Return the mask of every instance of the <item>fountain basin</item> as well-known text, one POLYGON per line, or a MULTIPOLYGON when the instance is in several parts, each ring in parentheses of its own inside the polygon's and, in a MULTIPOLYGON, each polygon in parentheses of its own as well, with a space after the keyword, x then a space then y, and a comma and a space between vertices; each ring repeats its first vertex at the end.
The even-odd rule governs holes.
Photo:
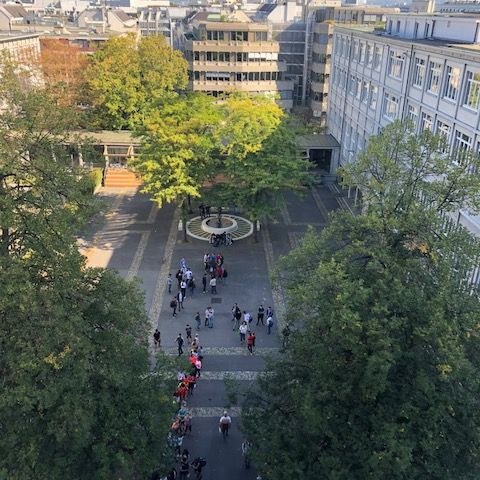
POLYGON ((217 223, 217 217, 209 217, 204 219, 201 224, 201 228, 206 232, 212 234, 232 233, 238 230, 238 226, 237 221, 233 218, 229 216, 225 216, 221 218, 223 224, 221 228, 216 227, 217 223))

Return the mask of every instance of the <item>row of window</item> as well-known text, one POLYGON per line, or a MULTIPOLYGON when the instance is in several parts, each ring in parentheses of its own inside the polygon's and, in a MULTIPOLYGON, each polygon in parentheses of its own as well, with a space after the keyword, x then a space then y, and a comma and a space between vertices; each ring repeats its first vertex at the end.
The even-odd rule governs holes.
POLYGON ((373 45, 369 43, 356 40, 351 41, 350 37, 335 36, 334 54, 338 58, 344 58, 350 62, 354 62, 366 65, 376 70, 380 70, 382 55, 382 45, 373 45))
POLYGON ((342 90, 347 90, 350 95, 358 99, 363 103, 367 105, 374 110, 377 104, 378 88, 376 85, 369 81, 352 74, 348 76, 346 71, 334 65, 333 72, 332 83, 337 84, 342 90))
POLYGON ((270 52, 214 52, 204 52, 194 51, 192 56, 194 61, 203 61, 226 62, 255 62, 278 61, 278 53, 270 52))
MULTIPOLYGON (((462 77, 460 68, 448 65, 445 68, 445 76, 442 89, 441 81, 442 77, 442 63, 434 61, 428 61, 428 69, 426 60, 422 58, 415 58, 412 82, 412 86, 423 89, 437 96, 441 93, 442 97, 456 102, 461 93, 462 77)), ((466 70, 463 83, 464 83, 463 94, 461 100, 463 105, 469 108, 477 110, 480 104, 480 73, 466 70)))
MULTIPOLYGON (((437 120, 436 124, 434 129, 434 118, 432 114, 427 112, 422 112, 420 116, 419 106, 412 105, 408 105, 407 114, 408 119, 412 121, 414 125, 422 131, 425 130, 429 130, 436 133, 444 138, 444 146, 443 150, 445 154, 450 150, 450 146, 452 139, 453 127, 442 120, 437 120)), ((472 149, 473 143, 472 144, 473 138, 469 135, 459 130, 455 129, 453 141, 453 150, 457 152, 463 152, 472 149)))
MULTIPOLYGON (((203 35, 205 40, 224 41, 248 41, 248 31, 213 31, 207 30, 203 35)), ((261 32, 251 32, 252 36, 251 41, 259 42, 268 40, 268 32, 263 31, 261 32)))
POLYGON ((194 80, 205 81, 230 82, 257 81, 275 81, 282 80, 283 78, 282 72, 244 72, 240 73, 222 72, 206 72, 194 71, 193 73, 189 71, 190 78, 194 80))

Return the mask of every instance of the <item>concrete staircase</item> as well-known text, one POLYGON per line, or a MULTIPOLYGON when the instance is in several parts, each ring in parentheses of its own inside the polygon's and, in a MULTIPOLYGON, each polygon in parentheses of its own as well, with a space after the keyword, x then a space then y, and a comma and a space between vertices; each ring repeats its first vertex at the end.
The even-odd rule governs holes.
POLYGON ((104 182, 104 188, 133 188, 137 187, 141 185, 141 180, 136 176, 134 172, 125 168, 108 168, 105 175, 104 182))

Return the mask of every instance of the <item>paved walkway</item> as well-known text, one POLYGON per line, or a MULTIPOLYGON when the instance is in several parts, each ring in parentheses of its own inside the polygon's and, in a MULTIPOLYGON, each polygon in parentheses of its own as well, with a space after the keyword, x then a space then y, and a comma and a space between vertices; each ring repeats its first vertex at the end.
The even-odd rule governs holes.
POLYGON ((277 220, 261 228, 261 242, 254 244, 248 239, 236 242, 233 246, 215 249, 224 255, 226 268, 229 274, 225 285, 219 283, 216 295, 202 294, 203 254, 212 248, 207 242, 193 239, 188 243, 181 242, 178 230, 178 214, 173 207, 168 206, 159 210, 144 195, 132 190, 105 191, 99 192, 109 203, 110 209, 103 223, 97 224, 82 245, 82 249, 90 265, 117 269, 126 278, 138 277, 145 292, 145 300, 153 330, 157 325, 162 335, 162 347, 175 355, 175 339, 180 331, 185 337, 185 327, 188 322, 195 330, 194 314, 199 311, 202 318, 202 326, 199 334, 205 355, 202 376, 188 404, 194 414, 192 435, 185 440, 184 446, 190 450, 192 457, 203 456, 207 458, 208 464, 204 471, 204 480, 243 480, 256 479, 254 468, 247 471, 242 467, 240 422, 238 405, 229 405, 225 389, 225 377, 238 381, 240 392, 244 391, 264 368, 264 356, 278 351, 282 312, 282 292, 272 292, 268 280, 268 273, 275 260, 297 245, 309 224, 320 228, 326 224, 328 212, 338 208, 349 208, 350 202, 335 188, 319 187, 301 199, 288 195, 288 204, 277 220), (181 258, 185 258, 195 277, 197 287, 193 297, 187 296, 184 309, 177 317, 173 317, 166 285, 168 272, 175 276, 181 258), (238 333, 232 331, 231 308, 236 301, 241 309, 250 311, 254 317, 253 328, 257 335, 257 350, 254 356, 248 355, 245 346, 241 345, 238 333), (260 303, 274 308, 275 325, 271 335, 267 335, 266 327, 256 326, 256 311, 260 303), (230 437, 224 442, 218 432, 218 419, 226 406, 234 421, 230 437), (203 321, 205 308, 210 305, 215 309, 214 329, 204 328, 203 321))

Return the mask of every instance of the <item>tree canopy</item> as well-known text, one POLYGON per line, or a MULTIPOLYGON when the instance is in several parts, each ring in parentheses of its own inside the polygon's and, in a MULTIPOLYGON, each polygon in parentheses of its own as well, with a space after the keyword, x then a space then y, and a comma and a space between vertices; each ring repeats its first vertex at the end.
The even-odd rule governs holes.
POLYGON ((145 37, 138 40, 131 34, 126 36, 111 38, 92 55, 87 74, 94 110, 94 123, 101 128, 110 129, 134 129, 143 123, 154 109, 174 92, 185 88, 187 81, 187 63, 180 52, 172 49, 162 36, 145 37))
POLYGON ((85 188, 83 171, 73 168, 64 145, 72 141, 66 130, 73 110, 57 104, 48 91, 16 77, 15 64, 5 64, 1 70, 0 99, 3 107, 0 116, 0 227, 2 235, 0 261, 0 367, 2 386, 0 401, 0 422, 2 434, 0 449, 0 477, 12 479, 105 479, 120 478, 143 479, 155 468, 165 465, 169 460, 166 437, 172 412, 171 392, 173 387, 169 383, 170 361, 160 356, 155 375, 150 375, 150 359, 147 345, 150 326, 137 284, 123 280, 115 272, 87 269, 75 243, 75 236, 93 210, 91 195, 85 188))
MULTIPOLYGON (((346 167, 343 173, 348 181, 363 187, 365 206, 361 216, 337 212, 322 233, 310 232, 301 245, 280 262, 277 277, 287 291, 288 317, 298 325, 288 347, 267 369, 267 374, 249 395, 244 410, 244 425, 255 446, 254 455, 264 478, 271 480, 296 478, 355 479, 474 479, 478 477, 480 448, 479 385, 479 299, 466 280, 480 253, 479 244, 462 227, 442 229, 446 221, 438 218, 438 208, 445 196, 448 174, 440 178, 436 163, 445 161, 436 146, 420 168, 407 160, 419 158, 411 152, 425 152, 439 140, 427 134, 417 137, 400 123, 385 128, 380 136, 372 139, 359 163, 346 167), (423 188, 412 191, 416 179, 426 181, 423 188), (398 134, 397 148, 391 146, 398 134), (273 456, 272 451, 283 453, 273 456)), ((448 188, 451 207, 465 188, 465 182, 456 181, 448 188)), ((472 195, 456 202, 456 206, 473 203, 475 195, 472 189, 472 195)))

